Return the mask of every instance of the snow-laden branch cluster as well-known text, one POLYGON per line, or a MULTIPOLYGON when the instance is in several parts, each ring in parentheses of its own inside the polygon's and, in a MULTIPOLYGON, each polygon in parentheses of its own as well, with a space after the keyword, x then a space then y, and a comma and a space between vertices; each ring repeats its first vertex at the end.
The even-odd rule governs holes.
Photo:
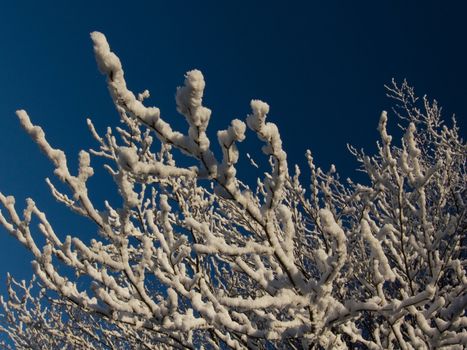
POLYGON ((299 166, 291 176, 277 125, 267 121, 269 106, 260 100, 251 100, 251 111, 244 122, 235 118, 225 130, 217 131, 217 143, 209 139, 208 128, 211 112, 203 103, 205 81, 200 70, 189 71, 176 93, 177 111, 186 118, 188 132, 174 131, 157 107, 145 106, 148 90, 136 95, 127 87, 121 62, 111 50, 103 33, 91 33, 99 69, 106 77, 110 94, 124 126, 100 134, 89 119, 87 123, 99 149, 80 152, 77 173, 70 171, 65 153, 49 144, 42 129, 32 124, 26 111, 16 112, 23 127, 54 165, 55 174, 68 190, 61 190, 46 179, 54 199, 95 223, 98 234, 90 243, 55 231, 51 222, 30 198, 21 214, 13 197, 0 193, 0 224, 34 254, 34 271, 42 289, 33 293, 33 285, 8 279, 9 297, 1 300, 3 311, 0 327, 17 348, 60 348, 66 346, 96 348, 202 348, 211 349, 287 348, 344 349, 356 347, 374 349, 461 349, 467 345, 466 288, 466 170, 466 147, 459 136, 457 124, 450 128, 443 125, 438 105, 425 99, 420 109, 412 89, 405 83, 388 87, 389 95, 398 102, 396 113, 409 123, 400 142, 394 142, 387 130, 388 116, 383 111, 378 128, 381 138, 377 155, 371 156, 350 147, 369 179, 368 183, 341 182, 333 165, 327 173, 315 165, 311 151, 307 153, 309 179, 304 179, 299 166), (244 182, 236 167, 241 157, 239 144, 248 136, 247 127, 263 144, 262 150, 271 169, 251 187, 244 182), (122 199, 122 204, 94 203, 87 184, 93 173, 90 156, 101 157, 122 199), (174 148, 195 161, 193 166, 180 165, 173 156, 174 148))

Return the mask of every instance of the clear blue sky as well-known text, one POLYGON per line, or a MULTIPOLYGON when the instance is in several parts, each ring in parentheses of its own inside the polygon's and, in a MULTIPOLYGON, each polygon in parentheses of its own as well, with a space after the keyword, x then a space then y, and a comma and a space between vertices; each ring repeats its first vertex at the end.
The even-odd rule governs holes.
MULTIPOLYGON (((153 97, 148 101, 160 107, 166 119, 182 127, 181 117, 176 115, 173 98, 176 86, 182 83, 184 72, 194 68, 202 69, 207 83, 205 104, 213 110, 210 132, 225 127, 233 117, 243 118, 249 110, 249 99, 260 98, 271 105, 270 119, 279 125, 290 162, 305 165, 303 154, 307 148, 312 149, 319 165, 326 168, 333 162, 344 176, 353 176, 356 164, 346 150, 346 143, 371 149, 377 138, 376 128, 380 112, 390 107, 383 86, 393 77, 400 80, 406 77, 421 95, 426 94, 439 100, 447 116, 455 112, 465 132, 466 119, 467 73, 467 5, 461 1, 236 1, 132 1, 31 1, 7 1, 0 6, 0 192, 15 195, 20 206, 29 195, 47 212, 61 237, 93 228, 79 219, 70 219, 66 212, 50 198, 44 178, 52 176, 52 167, 21 129, 13 111, 19 108, 26 109, 35 123, 42 125, 51 143, 67 152, 73 167, 78 151, 95 145, 88 134, 85 119, 91 117, 99 130, 119 123, 103 81, 95 65, 89 33, 94 30, 102 31, 122 60, 130 88, 137 92, 149 88, 153 97)), ((30 276, 30 255, 0 228, 0 292, 2 288, 7 270, 22 278, 30 276)), ((93 184, 97 200, 111 195, 112 187, 100 182, 107 178, 97 176, 93 184)))

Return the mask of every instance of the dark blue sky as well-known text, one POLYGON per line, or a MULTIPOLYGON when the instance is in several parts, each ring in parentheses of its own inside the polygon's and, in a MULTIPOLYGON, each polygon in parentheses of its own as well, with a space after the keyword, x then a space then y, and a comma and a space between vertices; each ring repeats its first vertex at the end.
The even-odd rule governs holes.
MULTIPOLYGON (((202 69, 207 83, 205 105, 213 110, 210 132, 226 126, 232 118, 243 118, 249 111, 249 99, 260 98, 271 105, 270 119, 279 125, 290 163, 306 164, 302 155, 308 147, 315 153, 318 164, 326 168, 333 162, 344 176, 353 176, 356 164, 345 148, 348 143, 371 150, 377 138, 376 127, 381 110, 391 108, 383 87, 393 77, 400 80, 406 77, 420 95, 426 94, 439 100, 447 116, 455 112, 465 133, 467 82, 467 5, 461 1, 354 1, 134 1, 46 1, 11 1, 1 4, 0 16, 0 192, 14 194, 22 207, 25 197, 32 196, 43 210, 47 210, 60 235, 75 234, 90 227, 78 219, 72 219, 50 198, 43 178, 52 176, 52 167, 21 129, 13 111, 25 107, 35 123, 42 125, 52 145, 66 150, 73 165, 80 149, 95 146, 87 131, 85 119, 91 117, 99 130, 119 124, 103 80, 96 67, 88 34, 94 30, 102 31, 123 62, 130 88, 137 92, 148 88, 153 95, 149 102, 160 107, 165 118, 180 128, 184 127, 182 119, 175 113, 174 98, 175 87, 183 82, 183 73, 194 68, 202 69)), ((0 285, 8 270, 21 277, 29 277, 29 254, 0 229, 0 285)), ((112 188, 101 184, 102 177, 97 176, 93 186, 100 189, 95 195, 100 201, 112 188)))

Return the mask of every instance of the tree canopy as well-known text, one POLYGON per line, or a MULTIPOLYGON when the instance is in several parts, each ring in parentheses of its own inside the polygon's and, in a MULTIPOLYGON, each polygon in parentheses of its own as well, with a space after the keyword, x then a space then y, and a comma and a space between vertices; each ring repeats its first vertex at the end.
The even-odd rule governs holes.
POLYGON ((88 218, 96 227, 96 237, 89 242, 56 232, 45 213, 30 198, 21 214, 13 196, 0 193, 0 224, 33 254, 34 279, 29 283, 8 279, 8 295, 1 298, 0 330, 11 338, 2 345, 20 349, 81 348, 102 349, 224 348, 397 349, 463 349, 467 344, 466 208, 466 147, 455 121, 446 125, 437 102, 419 98, 406 82, 387 85, 388 97, 396 101, 393 113, 400 122, 402 138, 396 142, 388 132, 388 112, 382 112, 378 127, 380 136, 374 156, 348 146, 367 178, 365 183, 341 180, 333 165, 327 172, 316 165, 312 152, 306 151, 307 170, 289 167, 278 127, 267 119, 269 105, 259 100, 251 100, 251 112, 244 120, 234 119, 226 129, 217 131, 217 142, 212 142, 207 133, 211 110, 203 105, 204 77, 198 69, 186 72, 184 85, 176 90, 176 110, 187 119, 188 132, 175 131, 158 108, 145 106, 148 90, 135 95, 126 84, 122 64, 102 33, 91 33, 98 68, 107 80, 108 89, 122 124, 102 133, 88 120, 89 129, 97 143, 97 148, 80 152, 78 172, 71 171, 66 153, 49 144, 42 128, 33 124, 26 110, 16 111, 20 124, 54 165, 54 175, 68 188, 64 191, 47 179, 53 197, 76 214, 88 218), (90 157, 101 157, 121 196, 121 203, 95 203, 88 188, 88 180, 94 175, 90 157), (269 167, 257 180, 237 171, 242 140, 255 134, 263 145, 261 150, 249 150, 248 157, 252 168, 258 168, 257 159, 263 157, 269 167), (196 165, 186 165, 185 157, 196 165))

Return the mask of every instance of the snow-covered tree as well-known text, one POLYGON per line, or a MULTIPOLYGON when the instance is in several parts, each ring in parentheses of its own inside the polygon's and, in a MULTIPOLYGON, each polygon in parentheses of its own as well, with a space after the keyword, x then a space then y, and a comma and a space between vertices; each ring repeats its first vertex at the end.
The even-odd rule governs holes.
POLYGON ((69 188, 65 193, 47 179, 53 197, 72 211, 89 219, 96 226, 97 236, 89 242, 56 232, 45 213, 30 198, 21 214, 13 197, 0 193, 0 224, 33 254, 34 279, 29 283, 8 279, 8 295, 1 299, 0 329, 12 340, 2 345, 22 349, 108 349, 219 348, 404 349, 462 349, 467 346, 466 205, 466 148, 454 119, 451 127, 444 125, 437 102, 418 101, 408 83, 388 85, 388 95, 398 103, 394 110, 402 122, 403 138, 396 143, 387 132, 387 112, 382 112, 378 129, 381 137, 376 155, 370 156, 349 146, 368 178, 364 184, 340 180, 334 166, 327 172, 316 166, 310 151, 305 154, 309 165, 303 174, 297 166, 291 174, 277 125, 266 120, 270 106, 259 100, 251 100, 251 112, 244 121, 236 119, 211 142, 206 131, 212 111, 203 105, 204 77, 198 69, 188 72, 176 95, 177 110, 188 122, 187 134, 173 130, 158 108, 144 105, 149 91, 136 95, 126 86, 122 64, 101 33, 91 33, 99 69, 106 77, 110 94, 124 126, 99 133, 89 119, 88 126, 99 148, 80 152, 78 173, 71 172, 65 153, 49 144, 42 129, 32 123, 25 110, 16 112, 22 126, 54 165, 56 177, 69 188), (240 155, 237 145, 246 138, 248 129, 260 139, 269 170, 255 182, 236 170, 240 155), (115 182, 122 200, 121 205, 93 202, 87 183, 94 173, 90 155, 106 160, 105 167, 115 182), (178 151, 198 165, 190 167, 172 155, 178 151))

